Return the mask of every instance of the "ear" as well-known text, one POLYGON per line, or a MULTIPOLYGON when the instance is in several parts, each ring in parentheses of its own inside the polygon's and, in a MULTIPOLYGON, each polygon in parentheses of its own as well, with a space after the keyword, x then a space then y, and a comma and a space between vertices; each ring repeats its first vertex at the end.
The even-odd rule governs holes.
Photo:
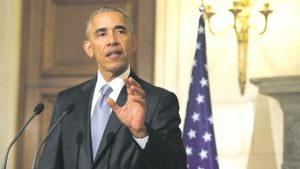
POLYGON ((85 52, 88 56, 88 57, 92 58, 94 56, 93 51, 91 44, 91 42, 87 40, 84 40, 83 43, 83 48, 85 52))
POLYGON ((137 51, 137 46, 138 40, 137 35, 133 33, 132 36, 132 47, 133 51, 137 51))

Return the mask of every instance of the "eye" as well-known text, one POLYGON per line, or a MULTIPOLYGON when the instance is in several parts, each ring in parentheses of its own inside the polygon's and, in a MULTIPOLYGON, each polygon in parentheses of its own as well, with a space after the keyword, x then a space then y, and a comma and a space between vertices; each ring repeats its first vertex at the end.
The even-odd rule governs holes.
POLYGON ((102 37, 105 36, 105 32, 97 32, 96 36, 98 37, 102 37))
POLYGON ((103 37, 107 34, 107 30, 103 28, 100 28, 96 30, 95 33, 95 37, 103 37))
POLYGON ((126 32, 126 30, 121 28, 120 28, 115 31, 119 34, 125 34, 126 32))

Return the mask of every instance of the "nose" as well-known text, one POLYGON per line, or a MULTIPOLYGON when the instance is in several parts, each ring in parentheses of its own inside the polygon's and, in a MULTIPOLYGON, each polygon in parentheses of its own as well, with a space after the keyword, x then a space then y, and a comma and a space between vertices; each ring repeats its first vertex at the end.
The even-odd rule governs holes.
POLYGON ((118 39, 114 33, 111 33, 108 37, 107 42, 107 46, 115 46, 119 45, 119 43, 118 39))

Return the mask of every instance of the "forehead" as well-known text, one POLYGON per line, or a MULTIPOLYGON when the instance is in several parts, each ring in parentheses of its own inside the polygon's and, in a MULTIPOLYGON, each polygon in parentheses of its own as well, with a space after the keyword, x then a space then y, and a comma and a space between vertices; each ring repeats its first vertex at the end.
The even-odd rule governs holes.
POLYGON ((100 28, 98 27, 104 28, 109 27, 113 27, 117 25, 122 25, 128 27, 128 24, 123 14, 122 14, 118 12, 112 11, 114 12, 104 12, 96 14, 92 19, 91 23, 91 27, 93 27, 100 28))

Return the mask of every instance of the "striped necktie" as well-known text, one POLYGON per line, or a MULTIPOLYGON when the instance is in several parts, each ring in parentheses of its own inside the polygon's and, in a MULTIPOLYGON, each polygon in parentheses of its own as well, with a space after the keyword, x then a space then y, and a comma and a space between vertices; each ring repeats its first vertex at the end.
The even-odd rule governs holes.
POLYGON ((107 123, 110 115, 110 108, 107 104, 106 101, 109 95, 113 90, 108 84, 105 84, 101 89, 101 94, 94 108, 94 109, 91 121, 91 129, 92 143, 93 155, 93 159, 97 158, 96 157, 97 152, 107 123))

